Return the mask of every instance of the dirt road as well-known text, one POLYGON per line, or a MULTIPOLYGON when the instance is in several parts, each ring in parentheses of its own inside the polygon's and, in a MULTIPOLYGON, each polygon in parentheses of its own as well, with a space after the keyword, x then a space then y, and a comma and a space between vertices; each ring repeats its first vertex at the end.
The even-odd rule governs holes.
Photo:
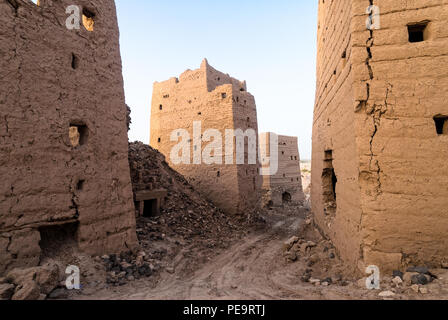
MULTIPOLYGON (((368 297, 368 292, 356 288, 352 285, 346 286, 317 287, 301 281, 301 271, 304 267, 304 262, 288 263, 283 256, 282 244, 292 236, 297 234, 299 228, 304 222, 304 213, 298 213, 286 216, 273 213, 267 218, 268 229, 251 233, 229 248, 224 250, 215 258, 207 262, 203 266, 188 277, 177 275, 177 271, 173 273, 164 272, 157 284, 147 280, 136 281, 120 287, 113 287, 98 291, 92 294, 77 296, 76 299, 149 299, 227 299, 231 300, 254 299, 351 299, 355 296, 359 298, 368 297)), ((182 252, 180 252, 175 269, 182 264, 182 252)))

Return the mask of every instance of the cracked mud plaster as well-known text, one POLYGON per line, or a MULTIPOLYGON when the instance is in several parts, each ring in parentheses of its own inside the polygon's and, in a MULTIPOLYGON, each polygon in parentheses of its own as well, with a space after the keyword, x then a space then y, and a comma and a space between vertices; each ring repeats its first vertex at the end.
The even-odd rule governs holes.
POLYGON ((4 188, 0 186, 0 235, 28 230, 34 236, 26 242, 35 249, 28 251, 25 247, 14 244, 14 236, 8 250, 3 245, 0 249, 0 272, 12 266, 25 265, 39 261, 40 250, 38 244, 39 226, 59 225, 77 220, 79 224, 79 249, 90 254, 114 253, 136 245, 135 220, 128 161, 128 145, 126 116, 116 14, 114 1, 103 0, 93 1, 82 1, 83 5, 96 10, 94 31, 81 30, 69 30, 65 27, 67 1, 40 1, 40 6, 24 0, 0 0, 0 32, 2 36, 0 55, 8 58, 0 61, 0 86, 5 93, 0 100, 0 174, 4 188), (69 131, 71 123, 83 123, 87 128, 90 137, 84 145, 73 147, 70 142, 69 131), (81 179, 85 181, 83 189, 78 191, 75 184, 81 179))
POLYGON ((385 270, 392 268, 403 268, 409 264, 427 264, 438 268, 448 253, 446 238, 448 219, 446 212, 448 189, 439 187, 448 183, 448 165, 445 160, 448 152, 445 136, 437 134, 433 117, 446 111, 448 77, 439 71, 448 67, 444 51, 448 43, 443 27, 448 16, 448 5, 441 0, 424 1, 403 6, 399 1, 342 0, 319 2, 317 101, 313 130, 313 165, 311 195, 313 212, 320 227, 333 241, 344 260, 362 269, 363 264, 377 264, 385 270), (337 192, 337 211, 331 227, 325 224, 322 189, 322 175, 324 152, 329 149, 333 150, 335 171, 338 177, 337 192), (381 10, 381 29, 369 30, 365 28, 366 8, 370 5, 379 5, 381 10), (427 35, 422 42, 414 43, 409 42, 408 26, 423 21, 429 21, 427 35), (334 77, 335 67, 338 63, 346 51, 345 67, 334 77))

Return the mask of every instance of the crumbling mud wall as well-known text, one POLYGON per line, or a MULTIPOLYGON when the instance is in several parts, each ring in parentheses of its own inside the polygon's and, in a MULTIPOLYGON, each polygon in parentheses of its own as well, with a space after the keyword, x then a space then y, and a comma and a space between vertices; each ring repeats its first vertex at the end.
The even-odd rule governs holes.
POLYGON ((226 162, 225 146, 226 140, 226 130, 234 130, 241 129, 244 133, 248 128, 255 131, 255 141, 258 136, 258 131, 256 107, 254 97, 247 91, 246 84, 214 69, 204 60, 198 70, 186 70, 180 77, 154 84, 151 112, 151 138, 150 145, 164 154, 170 165, 188 179, 190 183, 208 199, 229 214, 244 213, 249 209, 255 208, 259 202, 259 191, 261 184, 258 161, 254 164, 248 164, 248 138, 244 140, 245 154, 244 164, 236 164, 236 138, 230 139, 233 144, 233 159, 231 163, 226 162), (173 131, 184 128, 189 134, 187 158, 190 164, 183 163, 172 163, 171 154, 174 146, 187 138, 180 136, 176 136, 172 139, 173 131), (213 137, 204 137, 204 133, 210 129, 217 130, 222 138, 221 142, 213 137), (210 155, 214 157, 212 163, 206 163, 200 154, 210 155), (195 135, 193 126, 195 122, 200 122, 201 126, 199 133, 195 135), (216 145, 222 151, 210 150, 210 142, 216 145))
MULTIPOLYGON (((305 198, 302 186, 299 149, 298 148, 298 137, 278 136, 278 172, 274 175, 264 175, 263 178, 262 190, 263 204, 269 206, 280 206, 286 204, 294 204, 298 205, 303 204, 305 198)), ((260 148, 261 154, 270 158, 273 156, 270 151, 271 139, 272 133, 262 133, 260 136, 260 148)), ((266 163, 266 169, 270 165, 266 163)))
POLYGON ((363 272, 366 265, 377 265, 384 271, 420 264, 437 267, 448 257, 448 214, 447 210, 448 200, 448 166, 445 160, 448 150, 447 119, 448 45, 447 31, 444 25, 448 17, 448 6, 443 0, 401 2, 390 0, 378 1, 358 0, 324 1, 319 1, 318 76, 313 135, 312 204, 318 225, 335 243, 342 257, 363 272), (366 28, 366 8, 370 5, 377 5, 380 11, 380 24, 371 30, 366 28))
POLYGON ((2 180, 0 184, 0 274, 15 267, 35 266, 39 263, 45 244, 56 245, 52 239, 74 239, 80 250, 92 254, 110 253, 133 247, 136 243, 135 223, 128 157, 127 128, 115 2, 106 0, 86 1, 59 1, 41 0, 38 6, 27 0, 0 0, 0 176, 2 180), (81 24, 80 30, 68 30, 66 8, 74 4, 79 5, 87 20, 94 23, 93 31, 89 31, 81 24))

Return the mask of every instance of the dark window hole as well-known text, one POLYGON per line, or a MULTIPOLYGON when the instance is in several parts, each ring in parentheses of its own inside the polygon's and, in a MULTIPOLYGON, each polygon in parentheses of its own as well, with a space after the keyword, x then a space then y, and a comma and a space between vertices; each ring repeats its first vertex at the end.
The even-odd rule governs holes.
POLYGON ((337 195, 336 193, 338 180, 333 166, 333 152, 334 151, 330 150, 325 151, 324 166, 322 177, 323 198, 325 213, 330 214, 335 213, 337 206, 337 195))
POLYGON ((408 25, 409 42, 413 43, 420 42, 426 40, 425 33, 428 23, 429 22, 422 22, 420 23, 412 24, 408 25))
POLYGON ((79 58, 74 54, 72 54, 72 59, 71 66, 73 70, 74 68, 74 70, 78 68, 79 64, 79 58))
POLYGON ((292 198, 290 193, 286 192, 285 191, 282 195, 282 199, 283 203, 288 203, 292 201, 292 198))
POLYGON ((95 15, 92 11, 86 8, 83 8, 82 13, 82 21, 84 26, 86 30, 92 32, 94 31, 95 15))
POLYGON ((70 251, 77 247, 77 240, 79 224, 78 222, 71 223, 58 225, 40 227, 39 230, 41 239, 39 243, 41 250, 41 258, 50 258, 70 254, 70 251))
POLYGON ((153 217, 157 215, 158 214, 157 209, 157 200, 155 199, 151 199, 153 200, 145 200, 144 203, 143 216, 146 217, 153 217))
POLYGON ((70 141, 73 147, 81 146, 86 144, 88 139, 89 132, 87 126, 83 124, 70 124, 69 133, 69 135, 70 141))
POLYGON ((80 180, 77 182, 76 189, 80 191, 83 190, 85 182, 85 180, 80 180))
POLYGON ((445 116, 439 115, 434 117, 435 127, 436 125, 436 131, 438 135, 448 135, 448 116, 445 116))

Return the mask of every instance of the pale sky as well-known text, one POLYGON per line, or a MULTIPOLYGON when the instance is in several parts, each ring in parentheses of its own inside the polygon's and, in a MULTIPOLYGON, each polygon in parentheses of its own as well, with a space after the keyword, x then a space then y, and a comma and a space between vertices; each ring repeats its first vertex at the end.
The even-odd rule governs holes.
POLYGON ((129 136, 131 141, 138 140, 149 144, 149 130, 152 86, 155 81, 162 81, 178 76, 187 69, 197 69, 205 57, 213 67, 238 79, 247 81, 248 91, 256 97, 259 131, 264 132, 269 131, 284 135, 298 136, 301 155, 302 159, 311 159, 311 135, 315 89, 315 71, 317 12, 317 1, 309 0, 230 0, 224 1, 202 0, 116 0, 120 30, 120 37, 126 98, 126 102, 132 109, 132 124, 129 136))

